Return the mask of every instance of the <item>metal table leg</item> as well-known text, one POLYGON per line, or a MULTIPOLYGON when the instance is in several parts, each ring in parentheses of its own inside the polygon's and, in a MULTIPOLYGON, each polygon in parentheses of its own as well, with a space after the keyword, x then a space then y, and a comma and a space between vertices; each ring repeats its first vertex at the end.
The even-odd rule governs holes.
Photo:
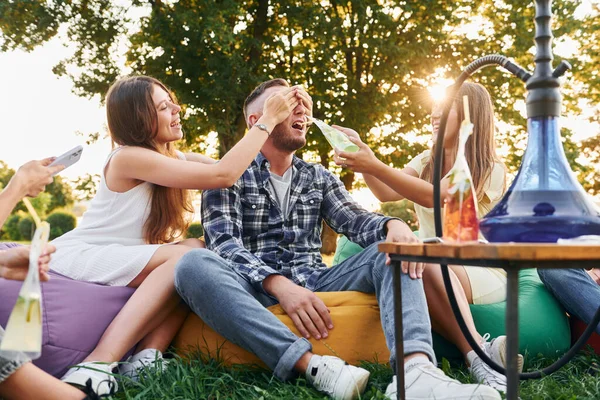
POLYGON ((518 276, 519 270, 515 268, 509 268, 507 271, 507 301, 506 318, 507 340, 507 389, 506 398, 509 400, 517 400, 519 389, 518 362, 517 357, 518 353, 519 341, 518 310, 518 276))
POLYGON ((401 277, 401 261, 396 261, 392 260, 393 278, 395 290, 394 291, 394 310, 395 332, 396 354, 397 395, 397 399, 401 400, 405 400, 405 382, 404 359, 403 332, 403 323, 401 277))

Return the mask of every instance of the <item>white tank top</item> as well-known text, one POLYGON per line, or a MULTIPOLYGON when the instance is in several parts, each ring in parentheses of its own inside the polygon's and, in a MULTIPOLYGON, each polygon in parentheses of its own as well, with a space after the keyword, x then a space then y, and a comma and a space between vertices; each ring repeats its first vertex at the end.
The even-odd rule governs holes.
POLYGON ((58 245, 64 242, 76 240, 95 245, 107 245, 116 243, 127 246, 146 244, 144 237, 144 225, 149 215, 151 207, 152 183, 144 182, 125 192, 121 193, 112 191, 107 187, 104 169, 114 154, 124 147, 118 147, 110 153, 104 165, 99 186, 96 195, 91 201, 78 226, 73 230, 61 236, 52 242, 58 245))
MULTIPOLYGON (((73 279, 115 286, 126 286, 145 268, 155 252, 162 245, 146 244, 144 237, 144 225, 148 218, 151 209, 152 183, 144 182, 124 193, 113 192, 107 186, 103 170, 97 193, 83 217, 78 227, 53 241, 57 249, 50 262, 50 268, 54 271, 73 279)), ((123 147, 119 147, 109 155, 104 165, 104 169, 112 156, 123 147)), ((179 159, 186 159, 182 153, 176 152, 179 159)))

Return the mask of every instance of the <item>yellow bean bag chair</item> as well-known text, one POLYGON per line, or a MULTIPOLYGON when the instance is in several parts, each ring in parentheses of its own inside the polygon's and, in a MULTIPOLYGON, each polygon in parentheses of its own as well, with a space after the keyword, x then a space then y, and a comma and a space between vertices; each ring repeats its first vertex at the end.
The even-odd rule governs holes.
MULTIPOLYGON (((361 361, 388 363, 390 354, 387 348, 380 320, 380 312, 375 295, 358 292, 321 292, 316 294, 330 310, 334 328, 327 339, 318 340, 311 338, 314 353, 322 355, 332 355, 340 357, 350 364, 356 365, 361 361)), ((173 344, 179 354, 185 356, 191 352, 198 351, 222 362, 227 365, 238 364, 255 364, 265 366, 255 355, 228 341, 218 334, 207 325, 194 313, 190 313, 176 337, 173 344)), ((273 313, 297 335, 299 334, 291 319, 278 304, 267 308, 273 313)))

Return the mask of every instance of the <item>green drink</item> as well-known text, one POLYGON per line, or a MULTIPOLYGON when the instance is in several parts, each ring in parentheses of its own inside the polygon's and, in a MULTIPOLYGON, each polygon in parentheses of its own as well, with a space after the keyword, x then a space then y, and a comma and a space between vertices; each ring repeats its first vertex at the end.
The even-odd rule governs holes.
POLYGON ((41 306, 40 299, 38 294, 32 294, 28 297, 19 296, 8 321, 6 333, 0 345, 0 352, 23 352, 32 358, 36 358, 40 355, 42 343, 42 325, 41 306))
POLYGON ((326 139, 332 147, 342 151, 349 152, 357 152, 360 148, 350 140, 347 135, 337 129, 332 127, 320 120, 309 116, 309 120, 312 120, 317 127, 321 130, 326 139))
POLYGON ((39 277, 38 260, 48 242, 50 227, 47 222, 40 222, 32 240, 29 259, 29 268, 27 276, 21 288, 15 305, 9 318, 5 333, 0 346, 0 355, 13 359, 18 352, 23 352, 32 359, 40 358, 42 345, 42 295, 39 277))

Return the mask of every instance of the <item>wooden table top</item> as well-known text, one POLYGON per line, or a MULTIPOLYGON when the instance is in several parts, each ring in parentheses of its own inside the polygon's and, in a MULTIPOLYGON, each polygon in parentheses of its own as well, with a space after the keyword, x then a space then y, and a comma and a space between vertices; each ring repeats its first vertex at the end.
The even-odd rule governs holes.
POLYGON ((600 245, 583 245, 539 243, 477 243, 429 244, 417 243, 407 244, 387 242, 379 244, 379 251, 387 253, 412 256, 469 260, 495 260, 518 261, 566 261, 589 260, 600 260, 600 245))

